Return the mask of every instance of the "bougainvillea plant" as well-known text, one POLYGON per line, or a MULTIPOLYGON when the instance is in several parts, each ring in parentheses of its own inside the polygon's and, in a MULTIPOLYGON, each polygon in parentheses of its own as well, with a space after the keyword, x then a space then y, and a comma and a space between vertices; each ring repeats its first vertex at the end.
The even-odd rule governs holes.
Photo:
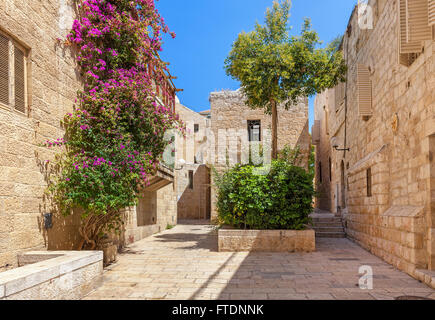
POLYGON ((156 173, 164 152, 169 143, 164 137, 166 130, 175 129, 184 133, 185 127, 172 108, 156 100, 156 85, 160 87, 160 96, 166 96, 166 101, 173 101, 174 96, 165 85, 167 68, 157 54, 162 50, 162 34, 170 33, 163 19, 156 10, 154 0, 77 0, 78 17, 74 22, 70 33, 64 43, 74 50, 84 85, 78 96, 73 113, 67 114, 64 121, 66 130, 65 138, 46 143, 48 147, 65 146, 58 161, 59 173, 49 188, 61 212, 69 216, 77 207, 83 210, 80 232, 83 238, 79 249, 94 249, 106 231, 118 228, 122 225, 122 209, 136 204, 142 188, 148 186, 150 177, 156 173))

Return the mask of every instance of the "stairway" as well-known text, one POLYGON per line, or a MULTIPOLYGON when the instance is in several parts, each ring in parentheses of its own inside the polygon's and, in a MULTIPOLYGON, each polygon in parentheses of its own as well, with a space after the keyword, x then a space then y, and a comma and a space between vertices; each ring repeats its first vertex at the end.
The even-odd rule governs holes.
POLYGON ((345 238, 346 236, 343 224, 342 218, 336 217, 332 214, 314 214, 310 217, 312 217, 312 226, 316 233, 316 238, 345 238))

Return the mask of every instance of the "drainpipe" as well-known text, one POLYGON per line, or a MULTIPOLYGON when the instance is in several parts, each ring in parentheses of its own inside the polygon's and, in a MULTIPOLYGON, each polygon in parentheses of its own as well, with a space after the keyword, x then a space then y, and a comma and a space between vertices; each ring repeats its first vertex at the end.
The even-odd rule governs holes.
MULTIPOLYGON (((348 101, 348 92, 349 70, 347 70, 346 74, 345 93, 345 116, 344 141, 344 158, 346 158, 347 140, 347 121, 348 101)), ((349 34, 348 37, 346 44, 346 58, 345 56, 346 65, 348 65, 349 55, 349 49, 348 51, 349 45, 349 34)))

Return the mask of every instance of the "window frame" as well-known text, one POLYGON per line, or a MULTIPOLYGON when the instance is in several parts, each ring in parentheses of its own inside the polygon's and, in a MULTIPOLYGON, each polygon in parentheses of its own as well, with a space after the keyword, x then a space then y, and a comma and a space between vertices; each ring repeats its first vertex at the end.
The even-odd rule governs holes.
POLYGON ((319 183, 322 184, 323 182, 322 162, 320 161, 318 164, 318 173, 319 183))
POLYGON ((195 189, 194 188, 194 172, 193 170, 189 170, 188 173, 188 188, 191 190, 195 189))
POLYGON ((373 196, 372 176, 372 172, 371 167, 366 170, 366 183, 367 193, 367 197, 369 197, 369 198, 373 196))
POLYGON ((0 35, 8 39, 9 47, 8 46, 9 54, 8 58, 9 74, 8 80, 9 92, 9 103, 7 104, 0 102, 0 108, 24 116, 28 116, 30 112, 29 113, 30 99, 30 87, 29 83, 30 77, 30 49, 21 43, 14 37, 0 28, 0 35), (17 109, 16 102, 16 95, 15 86, 16 82, 15 71, 15 49, 20 50, 23 54, 23 66, 24 72, 23 76, 24 86, 24 112, 17 109))
POLYGON ((261 120, 247 120, 248 139, 249 142, 260 142, 262 141, 261 126, 261 120), (252 131, 253 133, 253 127, 256 125, 260 126, 259 127, 259 140, 252 140, 253 136, 252 131))

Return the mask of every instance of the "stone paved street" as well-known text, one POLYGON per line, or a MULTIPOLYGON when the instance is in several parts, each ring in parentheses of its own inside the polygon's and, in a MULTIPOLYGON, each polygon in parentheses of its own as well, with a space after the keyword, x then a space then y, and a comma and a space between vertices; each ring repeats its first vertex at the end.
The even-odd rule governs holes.
POLYGON ((217 253, 217 244, 216 233, 211 226, 199 223, 193 224, 183 222, 175 228, 135 243, 123 254, 118 257, 118 262, 105 270, 102 286, 84 299, 239 299, 244 300, 267 299, 277 300, 282 299, 391 299, 406 295, 435 298, 435 291, 394 268, 347 239, 319 239, 317 243, 317 252, 305 254, 267 253, 217 253), (370 265, 374 271, 374 289, 369 291, 358 289, 359 269, 363 265, 370 265))

